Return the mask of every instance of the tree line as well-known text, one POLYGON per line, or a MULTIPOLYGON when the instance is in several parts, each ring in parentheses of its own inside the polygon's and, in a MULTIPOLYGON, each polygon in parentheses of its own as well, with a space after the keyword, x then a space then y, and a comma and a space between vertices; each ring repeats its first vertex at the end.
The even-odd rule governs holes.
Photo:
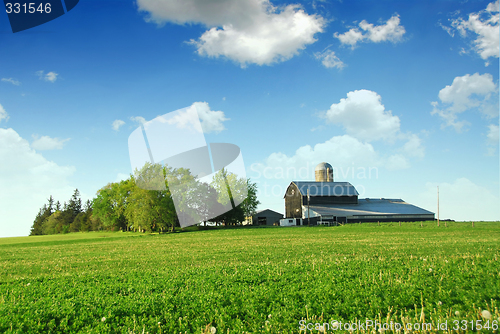
POLYGON ((127 231, 158 232, 173 231, 180 226, 178 214, 191 215, 194 222, 211 222, 227 226, 240 224, 245 218, 254 214, 258 205, 256 184, 247 179, 243 179, 223 169, 217 173, 210 184, 200 182, 188 169, 180 168, 176 169, 158 164, 148 164, 127 179, 119 182, 110 183, 98 190, 92 201, 88 200, 83 206, 78 188, 76 189, 70 199, 62 205, 51 196, 38 213, 33 223, 30 235, 40 235, 87 231, 127 231), (220 207, 233 202, 237 192, 244 189, 248 193, 247 197, 236 207, 214 218, 206 219, 218 212, 223 212, 220 207), (177 193, 177 211, 174 202, 167 178, 171 185, 183 190, 177 193), (156 182, 156 190, 147 190, 147 185, 156 182), (220 191, 229 188, 230 183, 232 191, 220 191), (158 175, 164 176, 158 180, 158 175))

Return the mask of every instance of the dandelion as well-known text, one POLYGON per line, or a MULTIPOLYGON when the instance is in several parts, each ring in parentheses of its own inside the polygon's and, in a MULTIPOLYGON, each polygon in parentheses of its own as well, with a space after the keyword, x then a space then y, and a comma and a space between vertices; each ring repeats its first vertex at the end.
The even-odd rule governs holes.
POLYGON ((212 326, 210 330, 210 333, 212 334, 216 334, 217 331, 215 327, 212 326))
POLYGON ((490 318, 491 320, 491 314, 488 310, 484 310, 481 312, 481 316, 484 318, 489 320, 490 318))
POLYGON ((460 315, 460 312, 459 311, 455 311, 455 315, 458 316, 460 315))
POLYGON ((104 317, 102 317, 101 322, 105 322, 106 320, 106 318, 104 317))

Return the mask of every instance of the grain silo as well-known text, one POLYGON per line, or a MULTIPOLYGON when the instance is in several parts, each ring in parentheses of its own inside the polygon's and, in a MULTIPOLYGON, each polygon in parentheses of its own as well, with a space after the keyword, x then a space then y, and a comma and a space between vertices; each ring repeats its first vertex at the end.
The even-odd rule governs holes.
POLYGON ((334 182, 333 173, 333 169, 332 167, 329 163, 323 162, 319 164, 318 164, 315 169, 315 181, 318 182, 334 182))

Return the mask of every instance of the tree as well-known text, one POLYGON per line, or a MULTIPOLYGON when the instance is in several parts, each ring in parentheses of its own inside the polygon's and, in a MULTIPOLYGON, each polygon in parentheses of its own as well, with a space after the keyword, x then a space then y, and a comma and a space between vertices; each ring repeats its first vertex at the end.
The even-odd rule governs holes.
POLYGON ((256 183, 252 183, 250 179, 247 179, 247 195, 246 199, 239 205, 243 208, 242 209, 245 217, 249 217, 254 215, 256 212, 257 207, 260 203, 257 198, 257 185, 256 183))
POLYGON ((55 212, 51 214, 48 218, 43 221, 42 230, 42 231, 44 235, 61 233, 63 230, 63 226, 61 217, 63 212, 59 211, 55 211, 55 212))
POLYGON ((212 220, 212 221, 226 225, 235 225, 244 221, 245 217, 250 216, 255 213, 257 207, 260 203, 257 199, 257 185, 249 180, 251 179, 238 178, 236 174, 228 172, 224 168, 216 174, 212 183, 210 184, 218 191, 218 202, 225 206, 231 203, 232 205, 237 204, 232 209, 220 215, 212 220))
POLYGON ((88 212, 91 208, 91 214, 94 218, 94 224, 98 218, 103 227, 113 230, 125 229, 128 227, 128 223, 126 219, 125 213, 130 195, 134 192, 135 188, 134 180, 131 178, 117 183, 110 183, 98 191, 96 197, 93 201, 91 207, 87 209, 88 212))
POLYGON ((44 205, 39 211, 33 223, 31 230, 30 235, 42 235, 43 233, 43 222, 51 215, 52 215, 54 208, 54 200, 52 196, 53 195, 51 195, 48 200, 48 205, 44 205))
POLYGON ((159 164, 153 164, 147 163, 140 171, 136 171, 136 177, 132 179, 139 183, 137 185, 145 186, 150 189, 165 189, 163 190, 149 190, 136 186, 128 199, 128 204, 124 212, 124 214, 128 221, 132 222, 135 229, 149 231, 161 230, 170 228, 174 231, 177 220, 176 212, 170 191, 165 182, 165 177, 167 173, 172 173, 172 170, 159 164), (160 181, 158 175, 162 176, 160 181))
POLYGON ((66 210, 69 211, 72 222, 76 217, 76 216, 82 212, 82 204, 80 196, 80 193, 78 189, 75 189, 75 190, 71 198, 68 203, 66 210))

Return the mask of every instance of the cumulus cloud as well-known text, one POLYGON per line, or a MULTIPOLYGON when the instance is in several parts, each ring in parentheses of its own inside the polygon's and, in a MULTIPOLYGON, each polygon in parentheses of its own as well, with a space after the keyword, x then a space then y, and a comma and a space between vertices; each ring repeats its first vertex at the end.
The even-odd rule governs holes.
POLYGON ((396 154, 392 155, 387 159, 386 166, 387 169, 392 171, 397 170, 406 169, 410 168, 410 164, 407 157, 402 154, 396 154))
POLYGON ((433 107, 432 115, 438 114, 444 121, 442 127, 452 126, 458 132, 462 131, 469 123, 463 120, 458 120, 458 115, 468 110, 474 109, 478 109, 485 117, 490 118, 498 117, 498 99, 491 98, 498 93, 496 84, 493 81, 492 75, 487 73, 482 75, 476 73, 472 75, 467 74, 460 77, 456 77, 451 85, 447 85, 445 88, 441 89, 438 96, 442 104, 436 102, 432 102, 433 107))
POLYGON ((146 119, 144 117, 140 116, 136 116, 134 117, 130 117, 130 121, 131 120, 134 122, 138 123, 140 125, 144 124, 145 122, 146 124, 146 119))
POLYGON ((204 133, 209 133, 213 132, 218 133, 225 129, 223 122, 229 120, 222 111, 212 111, 209 106, 208 102, 194 102, 191 106, 187 108, 180 114, 176 116, 172 119, 172 122, 179 124, 182 126, 186 124, 196 124, 195 119, 198 117, 200 121, 202 129, 204 133))
POLYGON ((1 104, 0 105, 0 124, 3 121, 8 121, 9 117, 8 113, 5 110, 1 104))
POLYGON ((436 202, 437 196, 437 186, 439 186, 440 202, 440 219, 451 219, 464 221, 492 220, 496 221, 500 220, 500 207, 498 206, 499 200, 498 196, 494 194, 486 188, 477 185, 467 178, 460 178, 450 183, 434 183, 428 182, 426 185, 426 191, 420 194, 416 201, 423 207, 425 207, 432 211, 433 209, 437 212, 436 202))
POLYGON ((314 34, 324 31, 325 21, 320 15, 309 15, 300 7, 296 5, 290 5, 282 7, 273 6, 269 0, 242 0, 238 1, 228 0, 211 1, 201 0, 186 0, 182 1, 168 0, 138 0, 137 3, 140 11, 148 13, 146 20, 160 24, 170 22, 178 24, 193 23, 203 24, 209 28, 197 39, 193 39, 189 42, 197 48, 197 53, 201 56, 216 57, 224 57, 232 60, 244 67, 249 64, 266 65, 287 60, 294 56, 308 45, 316 41, 314 34))
POLYGON ((122 120, 116 119, 118 120, 113 121, 112 126, 113 130, 118 131, 120 127, 124 125, 126 123, 122 120))
MULTIPOLYGON (((184 108, 175 116, 168 120, 165 120, 160 116, 162 122, 167 122, 171 124, 176 124, 183 129, 186 125, 201 124, 201 129, 197 129, 197 131, 207 133, 218 133, 226 129, 222 123, 229 120, 222 111, 215 111, 211 110, 207 102, 194 102, 191 106, 184 108)), ((131 120, 141 125, 147 122, 146 119, 140 116, 130 117, 131 120)))
POLYGON ((55 72, 52 72, 52 71, 45 74, 43 70, 41 70, 34 73, 38 76, 39 76, 40 79, 46 81, 53 83, 56 81, 59 74, 55 72))
POLYGON ((48 136, 44 136, 40 137, 37 135, 33 135, 33 139, 34 139, 31 145, 32 148, 39 151, 45 150, 49 150, 62 149, 65 143, 70 140, 70 138, 64 139, 56 138, 52 138, 48 136))
POLYGON ((0 236, 11 236, 28 235, 34 218, 42 205, 46 203, 46 199, 50 194, 57 198, 68 198, 75 188, 69 185, 68 179, 74 172, 76 168, 69 166, 60 166, 48 160, 31 148, 29 142, 21 137, 14 129, 0 129, 0 176, 0 217, 0 236))
POLYGON ((338 39, 343 45, 350 45, 353 49, 358 42, 368 42, 370 41, 376 43, 388 41, 394 43, 400 42, 403 36, 406 32, 404 26, 400 25, 400 19, 398 14, 395 14, 383 24, 378 25, 374 25, 364 20, 359 23, 359 28, 352 28, 348 31, 342 34, 334 33, 334 37, 338 39))
POLYGON ((11 78, 2 78, 1 81, 3 82, 7 82, 12 84, 16 86, 22 85, 21 84, 21 82, 15 79, 11 78))
POLYGON ((488 126, 488 132, 487 137, 489 142, 494 145, 498 145, 499 143, 499 126, 494 124, 492 124, 488 126))
POLYGON ((339 103, 332 104, 330 108, 324 115, 327 121, 334 124, 341 124, 349 135, 362 140, 371 141, 383 139, 386 140, 393 140, 400 130, 400 122, 399 117, 392 115, 392 111, 386 110, 381 101, 381 96, 375 92, 368 90, 358 90, 347 93, 347 98, 341 99, 339 103))
POLYGON ((380 160, 372 145, 368 143, 364 143, 354 137, 347 135, 342 136, 335 136, 325 142, 317 144, 313 147, 309 145, 302 146, 297 149, 294 154, 290 156, 281 152, 276 152, 271 154, 265 159, 263 163, 257 163, 252 165, 252 170, 259 173, 266 178, 282 179, 286 181, 292 179, 302 179, 307 180, 314 179, 314 168, 319 162, 327 161, 337 168, 345 168, 354 166, 376 166, 380 164, 380 160))
POLYGON ((315 53, 314 55, 316 59, 321 60, 322 64, 327 68, 336 68, 341 69, 345 67, 346 65, 336 56, 334 51, 329 50, 325 50, 327 51, 315 53))
POLYGON ((403 149, 404 153, 408 156, 420 158, 423 158, 425 155, 425 148, 423 147, 421 138, 418 135, 409 133, 408 135, 408 139, 406 143, 404 144, 403 149))
MULTIPOLYGON (((457 30, 458 30, 462 37, 467 37, 469 31, 476 37, 472 42, 472 48, 482 59, 487 60, 491 57, 495 58, 499 58, 499 42, 500 36, 499 31, 499 2, 498 0, 489 4, 486 9, 475 13, 470 13, 468 19, 459 18, 451 20, 451 26, 457 30)), ((448 29, 446 29, 451 36, 455 35, 448 29)), ((490 62, 486 61, 486 66, 488 66, 490 62)))

